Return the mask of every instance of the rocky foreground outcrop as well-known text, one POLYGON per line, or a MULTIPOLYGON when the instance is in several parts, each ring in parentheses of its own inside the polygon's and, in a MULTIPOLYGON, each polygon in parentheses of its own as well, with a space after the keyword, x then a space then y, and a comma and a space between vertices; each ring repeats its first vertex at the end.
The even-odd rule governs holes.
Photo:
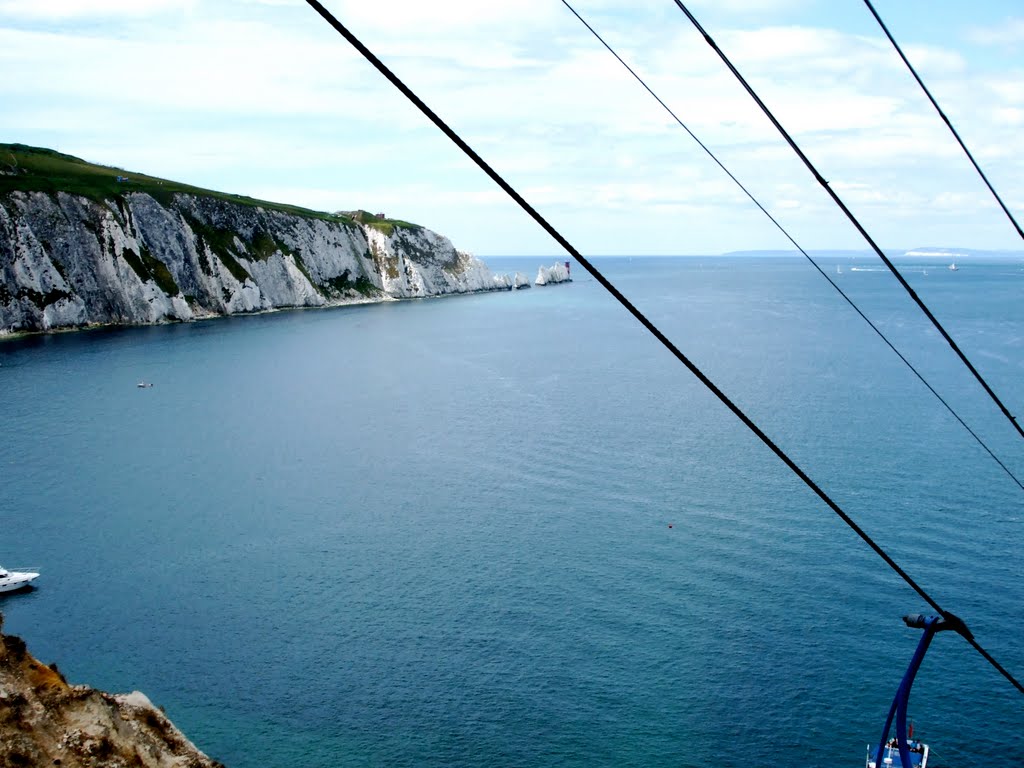
POLYGON ((159 323, 294 307, 318 307, 342 304, 516 288, 526 281, 520 276, 494 275, 480 259, 456 249, 448 239, 417 225, 356 215, 295 212, 197 194, 162 192, 156 182, 137 192, 127 181, 122 192, 101 199, 62 191, 12 191, 0 195, 0 334, 106 325, 159 323))
POLYGON ((134 765, 149 768, 211 768, 224 766, 201 753, 141 692, 113 695, 82 685, 69 685, 54 665, 45 666, 29 654, 22 639, 0 633, 0 766, 60 766, 64 768, 127 768, 134 765))

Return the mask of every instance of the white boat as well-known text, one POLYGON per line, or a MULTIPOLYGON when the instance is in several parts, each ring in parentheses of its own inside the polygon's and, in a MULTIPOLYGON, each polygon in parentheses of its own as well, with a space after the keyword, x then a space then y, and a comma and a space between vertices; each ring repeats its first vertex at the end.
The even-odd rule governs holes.
POLYGON ((149 388, 153 387, 153 384, 149 382, 143 381, 139 381, 137 385, 138 388, 149 388))
POLYGON ((39 577, 40 573, 32 572, 9 571, 0 566, 0 593, 12 591, 28 587, 32 581, 39 577))
POLYGON ((949 265, 949 270, 953 271, 957 271, 959 269, 958 268, 955 262, 954 262, 949 265))

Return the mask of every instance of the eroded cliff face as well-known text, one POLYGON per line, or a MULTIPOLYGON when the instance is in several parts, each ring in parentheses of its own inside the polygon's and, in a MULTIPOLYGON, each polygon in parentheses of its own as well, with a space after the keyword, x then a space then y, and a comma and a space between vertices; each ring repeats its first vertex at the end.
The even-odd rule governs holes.
POLYGON ((102 202, 73 194, 16 191, 0 197, 0 333, 43 331, 103 324, 147 324, 292 307, 309 307, 512 288, 513 278, 493 275, 480 259, 455 249, 447 238, 417 226, 364 224, 326 215, 321 218, 179 192, 159 201, 146 192, 129 192, 102 202))
POLYGON ((554 264, 550 267, 539 267, 535 284, 539 286, 568 282, 572 281, 570 275, 569 266, 568 262, 554 264))
POLYGON ((81 685, 69 685, 55 667, 43 665, 29 654, 21 638, 0 634, 0 764, 7 766, 118 767, 138 766, 146 768, 224 768, 203 754, 141 692, 113 695, 81 685))

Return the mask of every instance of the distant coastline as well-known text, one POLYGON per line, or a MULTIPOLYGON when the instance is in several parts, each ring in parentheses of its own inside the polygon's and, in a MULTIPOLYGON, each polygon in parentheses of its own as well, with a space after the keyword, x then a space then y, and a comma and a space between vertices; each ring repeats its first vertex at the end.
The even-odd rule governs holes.
MULTIPOLYGON (((966 248, 942 247, 917 247, 909 249, 882 249, 890 259, 910 258, 915 259, 925 258, 946 259, 950 258, 965 259, 983 258, 990 259, 1024 259, 1024 250, 989 250, 966 248)), ((864 258, 877 259, 875 252, 867 249, 832 250, 822 249, 806 251, 813 258, 864 258)), ((720 254, 723 257, 784 257, 788 256, 803 257, 798 250, 752 250, 750 251, 736 251, 720 254)))

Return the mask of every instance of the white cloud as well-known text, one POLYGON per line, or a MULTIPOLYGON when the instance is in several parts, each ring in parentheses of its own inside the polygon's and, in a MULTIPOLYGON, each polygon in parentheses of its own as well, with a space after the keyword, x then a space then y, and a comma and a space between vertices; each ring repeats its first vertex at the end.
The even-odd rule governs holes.
POLYGON ((694 8, 709 8, 719 12, 743 15, 758 12, 773 12, 796 9, 808 5, 807 0, 695 0, 691 3, 694 8))
MULTIPOLYGON (((508 252, 516 247, 482 245, 490 222, 507 232, 519 219, 492 184, 304 3, 278 0, 178 2, 147 0, 118 13, 119 1, 53 3, 54 19, 77 8, 108 9, 110 22, 69 26, 31 23, 7 0, 0 0, 0 64, 19 76, 0 80, 0 140, 39 142, 91 159, 217 188, 321 209, 375 207, 438 228, 469 249, 508 252)), ((763 216, 621 67, 557 1, 443 4, 388 0, 372 4, 336 0, 327 5, 511 182, 584 234, 587 221, 601 230, 602 252, 621 251, 636 232, 632 217, 643 214, 651 242, 676 228, 723 249, 757 246, 763 216), (614 225, 623 226, 622 241, 614 241, 614 225)), ((926 188, 953 190, 962 184, 954 143, 886 43, 818 25, 788 23, 804 4, 758 0, 732 0, 766 17, 786 11, 772 26, 719 29, 715 36, 828 178, 885 221, 885 206, 908 206, 923 217, 933 196, 926 188)), ((822 193, 757 108, 683 18, 661 25, 663 3, 580 0, 580 8, 670 106, 761 200, 802 226, 798 241, 825 232, 822 193)), ((954 50, 909 39, 905 47, 979 157, 996 160, 1009 200, 1022 198, 1024 91, 1014 69, 987 69, 954 50)))
POLYGON ((129 16, 142 17, 172 10, 191 11, 198 0, 37 0, 33 2, 24 2, 20 0, 0 0, 0 18, 5 17, 51 21, 62 20, 98 19, 129 16))
MULTIPOLYGON (((0 83, 0 92, 40 93, 62 103, 106 104, 110 114, 147 111, 180 110, 211 115, 254 114, 261 116, 308 114, 351 115, 344 105, 358 90, 345 77, 345 70, 360 62, 347 50, 338 46, 301 40, 281 40, 268 26, 256 23, 212 22, 189 27, 185 43, 177 34, 156 32, 146 39, 87 36, 71 32, 30 32, 0 29, 0 61, 19 62, 24 76, 0 83)), ((388 119, 399 120, 410 111, 386 91, 381 98, 374 95, 375 110, 388 119)))
POLYGON ((352 30, 386 31, 395 36, 413 35, 425 40, 435 40, 449 34, 469 31, 476 35, 495 27, 542 27, 561 11, 561 6, 546 0, 491 0, 487 2, 472 0, 446 0, 444 4, 427 3, 420 0, 376 0, 370 3, 359 0, 329 0, 323 4, 340 22, 352 30))
POLYGON ((1024 109, 1016 107, 1004 107, 993 110, 992 115, 994 121, 1003 126, 1014 127, 1024 126, 1024 109))
POLYGON ((968 33, 968 39, 975 43, 982 45, 1003 45, 1012 46, 1024 44, 1024 18, 1009 18, 997 26, 979 27, 972 27, 968 33))
MULTIPOLYGON (((939 76, 961 76, 967 71, 967 63, 962 54, 956 51, 931 46, 919 45, 909 45, 904 47, 904 53, 924 80, 939 76)), ((912 77, 908 72, 906 77, 912 77)), ((901 67, 905 66, 900 62, 901 67)))
POLYGON ((1020 70, 1012 74, 1017 76, 1010 78, 992 78, 985 84, 996 96, 1012 104, 1024 104, 1024 70, 1020 70))

